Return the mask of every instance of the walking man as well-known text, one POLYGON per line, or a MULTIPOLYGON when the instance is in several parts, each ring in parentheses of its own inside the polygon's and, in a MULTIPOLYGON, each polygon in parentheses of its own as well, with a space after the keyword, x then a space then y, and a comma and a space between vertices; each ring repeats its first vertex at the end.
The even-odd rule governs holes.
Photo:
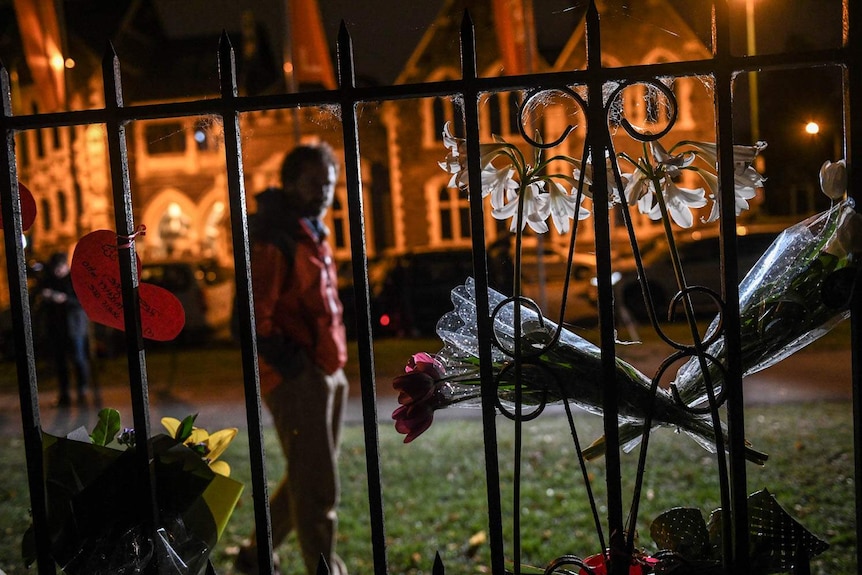
MULTIPOLYGON (((339 485, 337 461, 341 426, 348 385, 342 369, 347 360, 346 335, 338 296, 336 270, 322 219, 333 200, 338 167, 329 145, 300 145, 287 155, 281 167, 282 188, 269 188, 256 196, 258 212, 249 218, 253 289, 259 360, 261 395, 273 418, 286 461, 286 472, 270 499, 273 547, 277 547, 291 531, 295 531, 308 575, 315 574, 321 557, 326 561, 332 575, 347 575, 347 570, 335 550, 339 485)), ((250 545, 242 547, 236 561, 237 570, 249 574, 258 574, 256 541, 253 535, 250 545)))

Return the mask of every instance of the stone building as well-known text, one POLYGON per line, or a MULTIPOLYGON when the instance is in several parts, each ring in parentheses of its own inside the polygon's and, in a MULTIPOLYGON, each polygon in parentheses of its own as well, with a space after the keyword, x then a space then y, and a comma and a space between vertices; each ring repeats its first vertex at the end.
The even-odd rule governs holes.
MULTIPOLYGON (((459 104, 448 97, 401 100, 363 106, 361 127, 364 189, 369 253, 401 252, 423 247, 469 246, 469 208, 464 193, 445 187, 449 177, 436 165, 445 155, 441 135, 444 123, 451 120, 458 131, 459 104)), ((186 258, 213 260, 229 266, 232 262, 221 127, 212 117, 141 120, 127 128, 135 220, 147 226, 146 239, 138 244, 142 259, 186 258)), ((34 260, 58 249, 71 249, 78 237, 94 229, 114 228, 105 136, 101 125, 28 131, 18 135, 19 177, 36 194, 40 217, 27 237, 34 260)), ((460 78, 458 38, 465 7, 475 21, 479 74, 488 77, 533 72, 573 70, 584 67, 583 25, 579 26, 561 51, 551 55, 527 49, 528 58, 513 63, 511 45, 529 45, 526 36, 515 34, 526 16, 503 0, 445 0, 434 24, 423 35, 396 82, 403 83, 429 82, 460 78), (494 10, 509 17, 508 26, 495 26, 503 21, 494 10)), ((124 90, 128 105, 209 97, 218 93, 216 58, 217 36, 172 39, 158 11, 146 2, 136 4, 144 12, 129 20, 146 30, 128 30, 116 47, 123 69, 124 90)), ((337 112, 323 107, 245 113, 242 117, 245 180, 249 209, 255 209, 252 194, 278 182, 279 159, 298 141, 324 139, 340 149, 340 123, 337 112)), ((603 31, 605 65, 613 66, 709 57, 707 50, 665 0, 650 0, 639 18, 609 20, 603 31)), ((286 89, 279 56, 256 34, 257 28, 244 25, 237 35, 237 63, 245 94, 277 93, 286 89)), ((679 119, 674 133, 681 138, 712 140, 711 96, 699 78, 676 79, 671 86, 679 102, 679 119)), ((79 52, 77 78, 85 78, 80 85, 68 85, 68 109, 100 108, 103 100, 99 66, 99 47, 82 39, 73 42, 79 52)), ((495 135, 518 142, 517 110, 524 94, 513 90, 483 97, 480 115, 483 142, 495 135)), ((350 258, 346 192, 342 181, 329 217, 339 260, 350 258)), ((632 121, 661 122, 662 109, 650 89, 638 85, 626 91, 632 121)), ((566 106, 550 106, 533 120, 547 133, 560 133, 568 118, 566 106)), ((38 91, 24 79, 15 86, 18 110, 38 110, 38 91)), ((583 126, 558 151, 580 157, 583 126)), ((509 227, 487 216, 488 243, 509 227)), ((562 250, 569 240, 550 232, 548 245, 562 250)), ((582 225, 578 236, 587 246, 591 241, 591 225, 582 225)), ((653 225, 639 218, 639 226, 653 225)))
MULTIPOLYGON (((446 155, 442 140, 443 124, 448 121, 458 122, 457 104, 447 97, 418 100, 388 102, 384 107, 383 118, 388 134, 396 249, 406 250, 416 246, 466 246, 470 244, 467 196, 446 186, 449 178, 435 163, 446 155)), ((584 23, 580 24, 561 51, 549 63, 542 54, 535 54, 529 69, 513 70, 502 53, 506 43, 517 41, 511 36, 500 43, 500 29, 487 24, 494 21, 493 2, 448 0, 433 27, 428 29, 398 80, 405 83, 432 82, 460 77, 457 40, 464 8, 468 8, 476 24, 477 64, 479 76, 491 77, 521 73, 576 70, 585 68, 584 23)), ((603 64, 608 67, 709 58, 709 51, 666 0, 649 0, 647 8, 636 17, 603 20, 603 64)), ((711 94, 700 78, 680 78, 669 84, 679 104, 678 117, 672 133, 677 140, 715 141, 711 94)), ((538 106, 542 110, 532 120, 549 141, 558 137, 570 122, 578 127, 554 152, 581 158, 585 128, 580 115, 557 93, 538 106)), ((481 138, 488 143, 495 134, 512 143, 524 142, 518 132, 517 110, 525 95, 520 90, 487 95, 480 102, 481 138)), ((623 94, 628 119, 634 124, 658 131, 668 117, 660 92, 643 85, 629 87, 623 94)), ((640 154, 640 144, 630 140, 620 128, 614 141, 618 151, 640 154)), ((487 242, 509 228, 486 215, 487 242)), ((586 250, 591 250, 592 226, 584 224, 578 232, 586 250)), ((561 251, 567 249, 568 240, 551 231, 548 240, 561 251)), ((649 233, 654 223, 636 215, 636 222, 649 233)), ((508 7, 514 11, 519 2, 508 7)), ((505 0, 495 4, 505 6, 505 0)))

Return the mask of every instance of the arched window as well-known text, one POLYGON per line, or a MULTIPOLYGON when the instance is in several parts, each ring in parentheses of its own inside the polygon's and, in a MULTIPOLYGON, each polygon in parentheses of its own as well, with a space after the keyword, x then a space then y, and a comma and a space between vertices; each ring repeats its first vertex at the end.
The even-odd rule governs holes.
POLYGON ((188 242, 188 233, 191 227, 191 219, 177 202, 171 202, 167 207, 160 220, 158 226, 158 233, 162 243, 165 247, 165 251, 168 259, 183 253, 183 249, 188 242))

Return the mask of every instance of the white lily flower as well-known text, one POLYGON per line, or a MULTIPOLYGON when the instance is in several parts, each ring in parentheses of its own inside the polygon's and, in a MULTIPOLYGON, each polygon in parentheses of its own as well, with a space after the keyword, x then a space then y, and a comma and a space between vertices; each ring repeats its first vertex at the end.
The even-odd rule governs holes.
MULTIPOLYGON (((673 221, 683 228, 690 228, 694 221, 692 210, 706 206, 705 190, 701 188, 692 189, 680 187, 667 178, 662 178, 661 183, 662 191, 668 212, 673 221)), ((637 201, 639 210, 654 220, 660 220, 662 215, 659 203, 653 201, 652 196, 646 195, 637 201)))
MULTIPOLYGON (((757 156, 767 147, 767 143, 763 141, 758 141, 755 145, 751 146, 747 145, 733 145, 733 157, 735 173, 742 173, 747 168, 751 167, 757 156)), ((713 143, 693 141, 683 141, 678 145, 688 145, 696 148, 705 161, 711 165, 717 167, 717 145, 713 143)))
POLYGON ((537 233, 545 233, 549 231, 546 221, 550 213, 549 194, 541 194, 544 184, 541 180, 529 184, 521 190, 519 194, 514 195, 506 205, 492 210, 493 217, 500 220, 511 218, 510 232, 518 232, 517 217, 519 204, 523 201, 524 209, 524 217, 521 223, 521 230, 527 225, 537 233))
POLYGON ((847 189, 847 182, 846 161, 843 159, 836 162, 832 162, 828 160, 821 166, 819 175, 821 188, 824 194, 833 200, 839 200, 843 198, 847 189))
MULTIPOLYGON (((582 176, 585 184, 590 187, 583 194, 594 200, 594 194, 591 188, 593 185, 593 167, 589 156, 583 166, 583 172, 579 167, 581 162, 573 160, 576 166, 573 170, 573 179, 580 180, 582 176)), ((606 163, 608 195, 608 206, 610 207, 615 203, 620 203, 622 202, 613 169, 612 164, 606 163)), ((624 190, 631 180, 632 174, 622 173, 620 175, 624 190)))
MULTIPOLYGON (((644 200, 651 206, 651 199, 652 189, 648 178, 644 171, 638 169, 632 174, 626 174, 628 180, 624 190, 625 197, 629 206, 641 205, 644 200)), ((641 213, 647 213, 648 209, 645 212, 642 208, 641 213)))
MULTIPOLYGON (((735 213, 738 217, 744 211, 750 208, 748 201, 756 197, 756 189, 753 187, 735 187, 735 213)), ((697 168, 696 170, 706 183, 706 186, 710 191, 719 189, 717 176, 710 171, 697 168)), ((710 223, 718 220, 720 216, 719 207, 715 193, 710 193, 709 197, 713 202, 709 216, 700 220, 704 223, 710 223)))
POLYGON ((687 167, 692 164, 696 156, 691 152, 675 155, 670 155, 658 141, 651 141, 650 146, 653 156, 657 163, 660 170, 670 178, 675 179, 681 175, 680 168, 687 167))
POLYGON ((455 137, 451 132, 450 122, 446 122, 443 131, 443 140, 444 146, 450 151, 444 160, 437 163, 446 172, 452 175, 447 187, 467 188, 466 142, 464 139, 455 137))
POLYGON ((486 197, 490 195, 490 201, 492 208, 502 208, 519 186, 518 182, 513 179, 514 169, 510 168, 497 169, 491 164, 487 164, 482 171, 482 196, 486 197))
MULTIPOLYGON (((749 208, 748 200, 755 198, 757 188, 762 188, 765 179, 752 165, 758 154, 764 150, 767 146, 766 142, 760 141, 753 146, 739 145, 733 145, 734 179, 734 188, 736 200, 736 215, 749 208)), ((717 171, 717 146, 713 143, 690 141, 684 141, 679 143, 694 147, 698 155, 717 171)), ((710 197, 714 199, 719 188, 717 177, 707 170, 696 169, 703 178, 712 193, 710 197)), ((713 205, 710 215, 704 222, 712 222, 718 219, 718 207, 713 205)))
MULTIPOLYGON (((465 139, 454 136, 451 131, 451 122, 446 122, 443 131, 443 139, 444 145, 449 151, 444 161, 438 161, 438 165, 446 172, 453 175, 446 186, 452 188, 467 189, 469 182, 465 139)), ((501 152, 509 146, 504 142, 480 145, 480 164, 482 168, 482 179, 483 197, 492 194, 494 190, 489 188, 490 186, 509 185, 509 182, 499 182, 502 172, 508 175, 502 177, 510 177, 513 172, 509 171, 509 165, 499 169, 492 165, 492 161, 499 156, 506 156, 501 152)))
POLYGON ((705 196, 705 190, 702 188, 691 189, 679 187, 671 181, 667 179, 663 181, 663 189, 666 200, 667 209, 673 221, 683 228, 690 228, 693 224, 693 216, 691 210, 705 206, 707 203, 705 196))
POLYGON ((575 211, 578 210, 578 219, 581 220, 590 216, 590 211, 578 204, 576 195, 567 193, 566 189, 562 185, 555 181, 550 181, 549 190, 549 209, 551 217, 555 227, 560 234, 564 234, 568 232, 570 228, 569 220, 574 218, 575 211))

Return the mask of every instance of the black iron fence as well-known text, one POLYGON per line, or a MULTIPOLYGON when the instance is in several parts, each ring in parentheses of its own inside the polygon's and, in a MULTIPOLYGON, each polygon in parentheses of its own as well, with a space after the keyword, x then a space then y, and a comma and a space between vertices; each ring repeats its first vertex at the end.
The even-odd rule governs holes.
MULTIPOLYGON (((483 415, 491 573, 507 573, 495 417, 500 409, 509 409, 518 434, 524 418, 524 384, 535 359, 519 343, 525 336, 518 305, 512 323, 511 372, 496 369, 501 338, 495 327, 497 302, 490 297, 483 210, 479 99, 489 92, 523 92, 522 115, 545 92, 564 94, 582 111, 586 130, 580 162, 608 157, 610 169, 594 163, 591 182, 598 291, 598 322, 601 339, 594 360, 602 390, 595 406, 603 411, 607 470, 607 512, 596 521, 606 523, 611 573, 628 573, 632 526, 624 523, 619 418, 628 414, 615 348, 617 318, 612 286, 613 265, 608 190, 624 190, 610 129, 622 129, 639 142, 654 142, 674 125, 675 96, 659 78, 694 76, 710 77, 713 83, 720 222, 735 222, 732 84, 737 73, 837 65, 843 73, 844 145, 851 198, 862 190, 862 171, 853 169, 853 161, 861 156, 862 56, 862 5, 843 0, 844 45, 836 49, 742 57, 731 55, 729 1, 715 2, 713 24, 713 57, 703 60, 611 68, 603 66, 600 15, 595 3, 590 1, 586 19, 587 68, 581 70, 502 77, 480 77, 477 71, 474 33, 469 14, 464 15, 461 42, 462 78, 453 81, 365 88, 356 87, 351 40, 344 26, 338 38, 338 90, 251 97, 239 97, 233 51, 226 34, 219 45, 220 98, 130 106, 124 105, 119 58, 110 51, 103 60, 105 108, 63 113, 12 116, 10 77, 5 69, 0 70, 3 99, 2 129, 6 140, 0 151, 7 176, 0 180, 5 243, 15 342, 17 371, 39 574, 54 573, 46 511, 39 407, 16 163, 15 133, 38 128, 98 124, 106 126, 123 299, 125 332, 136 437, 151 437, 147 365, 142 338, 135 245, 126 128, 130 121, 208 115, 220 117, 224 127, 224 147, 239 310, 246 407, 250 441, 256 530, 261 534, 270 532, 251 285, 240 116, 243 112, 318 106, 338 107, 341 113, 355 297, 374 573, 388 573, 383 491, 380 475, 375 378, 357 109, 362 103, 441 96, 460 102, 467 159, 475 283, 475 328, 483 415), (608 122, 618 92, 631 85, 647 86, 655 95, 666 97, 669 120, 665 131, 653 134, 638 131, 623 118, 608 122), (504 406, 499 394, 513 372, 512 408, 504 406)), ((707 420, 716 424, 718 404, 726 404, 727 445, 725 458, 721 432, 716 434, 724 516, 722 544, 723 573, 754 573, 750 560, 749 517, 742 381, 744 372, 738 283, 736 226, 723 223, 720 228, 724 317, 722 329, 726 349, 720 396, 708 385, 707 420)), ((860 366, 862 289, 852 296, 853 401, 857 440, 862 410, 862 370, 860 366)), ((150 532, 159 524, 149 446, 136 450, 142 496, 153 502, 142 522, 150 532)), ((586 568, 578 557, 562 557, 551 561, 546 573, 586 568)), ((696 337, 696 344, 678 351, 700 359, 700 367, 707 372, 707 341, 696 337)), ((539 149, 548 148, 523 128, 527 117, 521 116, 522 137, 539 149)), ((793 568, 799 573, 807 572, 807 554, 799 552, 793 568)), ((856 482, 857 527, 862 525, 862 495, 856 482)), ((854 446, 857 475, 862 469, 862 441, 854 446)), ((518 558, 519 536, 516 527, 511 557, 518 558)), ((692 312, 687 290, 677 302, 692 312)), ((271 562, 266 545, 261 545, 261 561, 271 562)), ((585 181, 576 178, 574 188, 582 195, 585 181)), ((631 221, 624 222, 631 239, 636 242, 631 221)), ((438 557, 432 572, 445 572, 438 557)), ((561 338, 558 331, 549 336, 553 346, 561 338)), ((560 390, 543 389, 546 396, 560 390)))

